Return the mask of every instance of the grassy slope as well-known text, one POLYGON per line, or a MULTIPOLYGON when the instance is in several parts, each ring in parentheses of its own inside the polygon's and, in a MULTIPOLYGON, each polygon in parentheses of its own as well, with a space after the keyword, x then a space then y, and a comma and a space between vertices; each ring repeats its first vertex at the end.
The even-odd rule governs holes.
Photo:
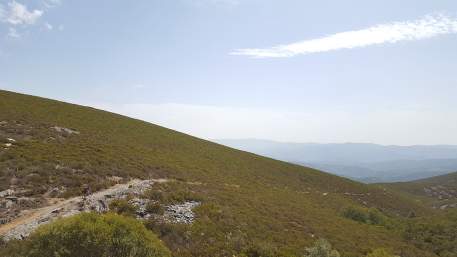
POLYGON ((450 204, 457 203, 457 172, 448 174, 414 181, 409 182, 387 183, 378 185, 405 194, 407 197, 417 199, 415 200, 436 206, 441 206, 446 204, 450 204), (427 189, 433 191, 433 194, 429 191, 428 193, 423 189, 427 189), (441 200, 439 197, 441 194, 441 200))
POLYGON ((19 186, 35 190, 29 194, 43 194, 50 186, 66 185, 72 194, 80 193, 80 184, 88 183, 95 187, 106 186, 105 176, 114 175, 125 177, 167 177, 196 182, 191 189, 203 196, 204 203, 214 207, 219 215, 209 215, 189 228, 190 242, 183 242, 179 255, 192 254, 202 256, 215 256, 222 253, 229 255, 236 247, 236 240, 231 240, 231 236, 240 234, 252 241, 278 248, 284 253, 299 254, 318 237, 325 237, 347 256, 359 256, 374 248, 387 247, 403 252, 401 256, 435 256, 419 250, 402 241, 401 237, 393 232, 380 227, 365 225, 340 217, 341 210, 350 205, 365 205, 379 208, 392 215, 407 215, 412 209, 419 215, 431 212, 407 199, 390 192, 311 169, 274 160, 232 149, 148 123, 85 107, 3 91, 0 91, 0 120, 9 122, 0 128, 1 136, 19 139, 16 145, 7 150, 0 149, 0 190, 8 187, 12 179, 19 186), (81 134, 60 138, 51 126, 61 126, 77 130, 81 134))

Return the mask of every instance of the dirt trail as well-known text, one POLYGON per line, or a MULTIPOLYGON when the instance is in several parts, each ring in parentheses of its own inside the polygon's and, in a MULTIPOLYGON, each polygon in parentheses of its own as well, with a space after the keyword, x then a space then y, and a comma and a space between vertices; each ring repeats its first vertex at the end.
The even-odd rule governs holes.
MULTIPOLYGON (((47 214, 52 213, 53 210, 58 209, 65 205, 70 203, 65 200, 48 206, 36 209, 25 210, 21 215, 21 216, 4 225, 0 226, 0 235, 4 235, 10 231, 11 230, 20 225, 28 223, 33 220, 38 219, 42 216, 47 214)), ((77 201, 77 200, 81 201, 82 197, 75 197, 70 199, 73 201, 77 201)))
POLYGON ((50 222, 60 217, 72 216, 81 212, 93 210, 96 211, 105 211, 110 200, 123 197, 129 194, 140 194, 154 183, 164 183, 169 181, 165 179, 149 180, 143 180, 135 179, 125 184, 117 184, 109 188, 94 193, 85 197, 79 196, 63 200, 59 200, 45 207, 23 211, 20 217, 17 218, 6 224, 0 226, 0 236, 3 236, 6 241, 14 238, 19 239, 26 237, 35 229, 39 226, 50 222))

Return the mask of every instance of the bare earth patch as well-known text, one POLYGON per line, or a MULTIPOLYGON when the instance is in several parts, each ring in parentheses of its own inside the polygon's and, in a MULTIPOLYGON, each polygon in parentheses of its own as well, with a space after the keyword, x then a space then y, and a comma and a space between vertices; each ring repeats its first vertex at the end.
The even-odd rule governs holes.
MULTIPOLYGON (((0 227, 0 234, 5 240, 18 239, 22 239, 26 237, 39 226, 50 222, 62 217, 68 217, 83 212, 91 211, 102 212, 108 211, 108 207, 110 202, 115 199, 122 199, 127 197, 128 195, 137 197, 141 197, 145 190, 149 189, 153 183, 167 183, 168 179, 158 179, 144 180, 134 179, 127 183, 123 184, 117 184, 109 188, 94 193, 87 196, 79 196, 68 199, 48 199, 49 206, 41 208, 33 209, 22 211, 19 217, 1 226, 0 227)), ((167 206, 168 221, 175 222, 189 223, 193 221, 194 217, 191 209, 200 203, 195 202, 190 203, 184 203, 180 205, 167 206)))

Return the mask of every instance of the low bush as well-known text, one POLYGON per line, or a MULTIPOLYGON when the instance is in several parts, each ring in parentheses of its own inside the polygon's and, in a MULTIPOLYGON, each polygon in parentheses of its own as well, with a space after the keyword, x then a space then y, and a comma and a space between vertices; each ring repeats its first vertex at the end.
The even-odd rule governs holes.
POLYGON ((190 244, 190 229, 189 225, 185 224, 174 223, 170 223, 162 222, 164 221, 153 217, 145 221, 146 228, 150 230, 160 237, 173 252, 179 251, 183 252, 182 245, 190 244))
POLYGON ((352 207, 352 206, 347 208, 342 212, 343 217, 359 222, 372 225, 379 225, 384 226, 388 225, 388 219, 383 213, 378 210, 374 208, 372 208, 366 209, 368 208, 352 207))
POLYGON ((92 257, 167 257, 172 256, 170 252, 157 237, 156 235, 146 229, 141 223, 134 219, 110 213, 110 214, 99 215, 94 213, 86 213, 75 216, 62 219, 50 224, 45 225, 37 229, 28 239, 21 241, 16 241, 9 243, 7 247, 0 251, 0 256, 25 257, 79 257, 83 256, 92 257))
POLYGON ((136 215, 137 208, 129 203, 127 200, 123 199, 114 199, 109 205, 109 209, 114 212, 115 212, 118 214, 128 216, 132 216, 132 217, 136 215))
POLYGON ((338 251, 333 249, 331 245, 327 240, 323 239, 319 239, 319 240, 315 242, 314 246, 306 249, 307 253, 303 256, 305 257, 340 257, 340 255, 338 251))

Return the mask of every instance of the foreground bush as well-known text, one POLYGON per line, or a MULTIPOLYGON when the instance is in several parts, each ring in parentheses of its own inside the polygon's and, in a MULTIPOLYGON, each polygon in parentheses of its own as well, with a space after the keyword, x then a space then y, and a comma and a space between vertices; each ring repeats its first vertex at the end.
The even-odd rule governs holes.
POLYGON ((33 233, 28 240, 20 242, 12 242, 10 247, 4 251, 10 256, 33 257, 141 257, 164 257, 171 256, 170 252, 156 236, 145 228, 141 223, 132 218, 111 214, 100 215, 92 213, 86 213, 68 218, 62 219, 50 224, 42 226, 33 233))

